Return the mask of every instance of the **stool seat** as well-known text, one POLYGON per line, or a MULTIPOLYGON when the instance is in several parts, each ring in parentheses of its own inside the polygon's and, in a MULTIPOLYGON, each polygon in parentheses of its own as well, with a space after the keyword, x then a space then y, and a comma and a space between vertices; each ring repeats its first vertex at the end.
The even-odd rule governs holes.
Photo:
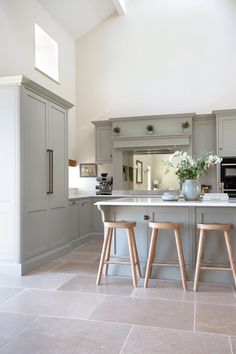
POLYGON ((163 229, 161 230, 168 229, 179 229, 183 226, 182 225, 181 223, 163 222, 149 222, 149 226, 150 228, 163 229))
POLYGON ((125 265, 130 264, 131 266, 133 282, 134 287, 137 287, 137 280, 136 267, 140 278, 141 276, 141 272, 136 243, 134 233, 134 228, 136 225, 136 221, 126 221, 123 220, 119 221, 105 221, 104 224, 105 232, 104 239, 100 261, 99 266, 97 278, 97 285, 99 285, 101 280, 102 272, 104 264, 105 266, 105 276, 108 272, 108 268, 109 264, 120 264, 125 265), (129 257, 121 255, 115 256, 110 255, 113 233, 114 229, 127 229, 127 235, 129 251, 129 257), (128 257, 129 261, 112 261, 111 258, 120 258, 124 259, 128 257))
POLYGON ((218 223, 206 224, 199 223, 196 227, 200 230, 198 247, 196 265, 195 269, 194 284, 194 291, 197 291, 197 288, 200 276, 200 270, 209 270, 232 271, 233 277, 236 286, 236 271, 235 262, 233 256, 232 240, 232 236, 233 224, 222 224, 218 223), (230 265, 229 267, 209 266, 202 265, 202 260, 204 249, 205 239, 208 231, 216 231, 223 232, 230 265))
POLYGON ((180 233, 180 229, 183 225, 182 223, 168 222, 159 222, 151 221, 149 223, 149 227, 152 228, 152 232, 150 245, 146 271, 144 286, 145 288, 148 287, 148 283, 151 276, 152 266, 155 265, 165 267, 180 267, 181 276, 182 280, 183 288, 186 292, 187 288, 187 274, 185 266, 183 250, 181 238, 180 233), (178 259, 179 263, 175 264, 169 262, 161 263, 154 262, 154 258, 155 250, 157 242, 158 232, 160 230, 173 230, 174 232, 177 251, 178 255, 178 259))
POLYGON ((125 221, 121 220, 123 221, 105 221, 104 223, 104 227, 107 228, 132 228, 136 226, 136 222, 130 221, 125 221))
POLYGON ((231 224, 221 224, 217 223, 209 224, 199 224, 201 223, 197 224, 197 228, 201 230, 218 231, 231 231, 233 229, 233 225, 231 224))

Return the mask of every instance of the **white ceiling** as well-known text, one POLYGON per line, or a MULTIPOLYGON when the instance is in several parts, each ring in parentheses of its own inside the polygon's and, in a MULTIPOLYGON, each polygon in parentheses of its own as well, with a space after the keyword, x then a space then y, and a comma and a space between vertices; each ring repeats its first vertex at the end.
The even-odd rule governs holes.
POLYGON ((62 25, 67 32, 75 39, 78 39, 117 10, 114 5, 116 5, 116 1, 112 0, 38 0, 45 9, 58 23, 62 25))

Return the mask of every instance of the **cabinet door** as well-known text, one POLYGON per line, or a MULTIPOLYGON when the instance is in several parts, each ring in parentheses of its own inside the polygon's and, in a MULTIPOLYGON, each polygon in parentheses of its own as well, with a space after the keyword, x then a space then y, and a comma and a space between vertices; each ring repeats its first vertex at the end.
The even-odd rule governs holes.
POLYGON ((48 110, 49 112, 48 146, 53 152, 53 193, 48 195, 49 209, 49 221, 50 225, 49 234, 49 242, 50 248, 61 246, 66 242, 67 238, 68 223, 67 214, 67 198, 68 194, 67 171, 67 141, 66 137, 67 131, 67 120, 66 111, 56 104, 49 102, 48 110))
POLYGON ((104 231, 103 223, 102 219, 102 215, 100 211, 94 203, 98 202, 96 201, 101 201, 101 197, 100 199, 96 199, 92 198, 91 203, 92 216, 93 226, 93 230, 91 231, 98 233, 103 233, 104 231))
POLYGON ((74 201, 69 203, 69 209, 68 207, 69 215, 69 229, 68 227, 69 233, 69 240, 71 241, 79 237, 79 202, 74 201))
POLYGON ((194 118, 193 127, 193 152, 196 156, 200 156, 204 153, 211 152, 215 153, 216 149, 215 142, 215 121, 214 117, 206 117, 202 116, 204 117, 198 117, 194 118))
POLYGON ((113 161, 112 160, 112 133, 111 126, 98 126, 100 127, 96 127, 96 162, 101 163, 105 162, 105 163, 113 161))
POLYGON ((47 138, 46 133, 48 129, 48 109, 47 100, 40 96, 26 89, 22 93, 22 105, 21 109, 22 117, 22 155, 22 180, 25 198, 24 211, 25 214, 23 226, 23 240, 22 247, 23 259, 39 254, 48 248, 48 215, 47 184, 47 163, 46 165, 47 156, 46 152, 47 146, 47 138))
POLYGON ((80 210, 79 214, 80 218, 80 237, 89 234, 91 231, 92 218, 91 217, 91 208, 90 199, 82 199, 79 206, 80 210))
POLYGON ((236 154, 236 141, 235 137, 236 125, 236 113, 234 114, 227 114, 218 116, 218 154, 225 157, 230 156, 235 156, 236 154))
POLYGON ((48 149, 53 149, 53 194, 49 195, 49 200, 51 203, 60 202, 60 206, 68 197, 68 192, 67 173, 68 175, 67 158, 67 114, 65 110, 59 106, 53 103, 49 102, 49 130, 48 149))

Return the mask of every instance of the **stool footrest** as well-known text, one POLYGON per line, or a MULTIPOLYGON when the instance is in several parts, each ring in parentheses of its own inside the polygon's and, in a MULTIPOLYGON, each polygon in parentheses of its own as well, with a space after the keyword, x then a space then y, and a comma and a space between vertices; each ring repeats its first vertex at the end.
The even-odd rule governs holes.
POLYGON ((227 267, 223 267, 209 266, 201 266, 200 269, 203 270, 213 270, 228 271, 232 271, 232 269, 227 267))
POLYGON ((114 255, 110 255, 110 258, 115 258, 126 259, 130 259, 130 257, 128 256, 114 255))
MULTIPOLYGON (((131 263, 132 262, 124 261, 104 261, 104 264, 117 264, 126 265, 130 265, 131 263)), ((139 263, 136 262, 133 264, 137 265, 139 263)))
POLYGON ((169 263, 153 263, 151 264, 155 266, 168 267, 180 267, 180 265, 176 263, 171 264, 169 263))

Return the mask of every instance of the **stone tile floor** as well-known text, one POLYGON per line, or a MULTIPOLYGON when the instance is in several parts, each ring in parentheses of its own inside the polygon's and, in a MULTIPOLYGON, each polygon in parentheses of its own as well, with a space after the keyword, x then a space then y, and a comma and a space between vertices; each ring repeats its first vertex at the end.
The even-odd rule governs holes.
POLYGON ((0 354, 74 354, 79 353, 90 354, 151 354, 155 353, 166 354, 236 354, 236 295, 233 287, 219 285, 201 284, 197 293, 191 292, 192 284, 188 284, 190 291, 184 293, 180 282, 150 280, 150 288, 146 289, 142 288, 143 280, 139 281, 139 288, 133 289, 131 278, 113 277, 102 278, 102 286, 95 286, 97 269, 101 246, 101 240, 90 240, 67 255, 52 262, 23 277, 0 277, 0 354))

